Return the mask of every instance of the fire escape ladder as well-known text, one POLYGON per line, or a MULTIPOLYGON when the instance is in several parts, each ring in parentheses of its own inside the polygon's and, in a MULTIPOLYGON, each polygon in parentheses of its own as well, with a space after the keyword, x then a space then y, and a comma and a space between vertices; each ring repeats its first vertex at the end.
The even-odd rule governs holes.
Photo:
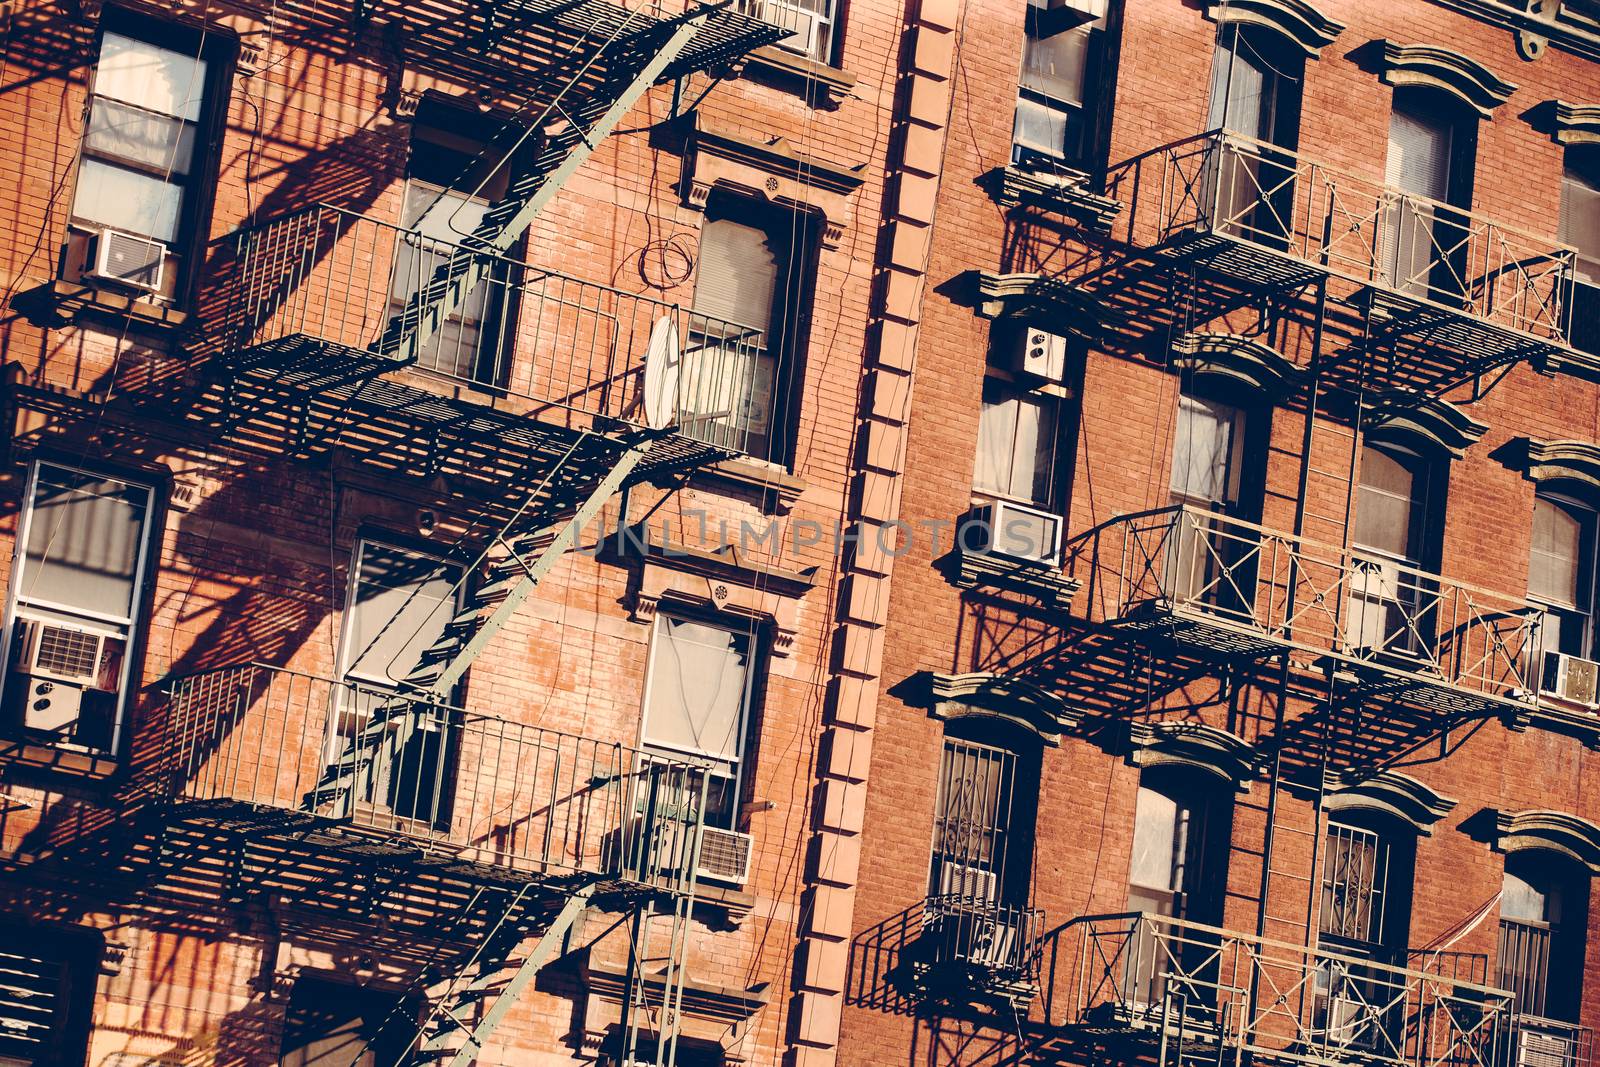
POLYGON ((552 919, 538 933, 537 940, 529 945, 529 928, 514 915, 528 896, 541 890, 531 885, 520 890, 429 1012, 415 1040, 413 1063, 443 1063, 453 1067, 465 1067, 479 1057, 496 1030, 545 966, 555 956, 588 908, 597 885, 591 882, 572 890, 552 919), (514 959, 514 954, 526 947, 525 955, 514 959))
MULTIPOLYGON (((372 350, 400 364, 414 363, 428 342, 488 278, 497 257, 508 253, 537 216, 642 96, 674 63, 711 14, 711 8, 701 8, 632 36, 619 36, 605 43, 602 50, 627 57, 617 72, 592 89, 579 85, 590 64, 575 73, 565 89, 544 109, 532 129, 545 138, 525 173, 514 175, 505 197, 488 206, 480 224, 393 316, 372 350)), ((499 164, 509 166, 511 152, 499 164)))
MULTIPOLYGON (((620 454, 601 453, 611 458, 611 467, 576 503, 547 484, 535 489, 467 569, 463 581, 481 570, 487 580, 473 589, 436 643, 426 649, 405 680, 406 690, 379 704, 362 727, 350 736, 341 754, 330 763, 316 789, 306 797, 305 804, 313 809, 334 803, 337 814, 348 814, 363 794, 374 753, 384 746, 404 746, 429 708, 450 706, 452 690, 488 644, 610 500, 634 474, 660 434, 648 431, 634 435, 620 454)), ((600 461, 583 444, 604 439, 598 434, 586 434, 566 454, 551 479, 566 469, 600 461)))
POLYGON ((687 973, 687 954, 697 887, 698 833, 691 847, 690 867, 674 897, 667 933, 669 938, 664 964, 658 974, 649 971, 651 919, 665 917, 652 897, 635 907, 631 923, 627 974, 619 1031, 621 1047, 617 1062, 635 1067, 676 1067, 677 1047, 687 973), (641 1052, 641 1044, 652 1034, 653 1052, 641 1052), (651 988, 659 984, 659 997, 651 988))

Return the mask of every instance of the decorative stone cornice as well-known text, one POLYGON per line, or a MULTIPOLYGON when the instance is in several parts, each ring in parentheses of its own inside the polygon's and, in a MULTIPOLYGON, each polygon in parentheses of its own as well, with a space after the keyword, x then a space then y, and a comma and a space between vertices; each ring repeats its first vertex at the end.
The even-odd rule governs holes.
POLYGON ((1506 854, 1527 850, 1545 850, 1557 852, 1581 863, 1592 872, 1600 874, 1600 826, 1575 815, 1549 810, 1526 810, 1518 812, 1495 811, 1494 818, 1496 835, 1495 848, 1506 854))
POLYGON ((1504 0, 1433 0, 1440 6, 1456 10, 1510 31, 1515 35, 1518 52, 1527 61, 1538 60, 1551 42, 1569 53, 1600 61, 1600 19, 1581 10, 1579 4, 1566 0, 1524 0, 1515 4, 1504 0))
POLYGON ((1451 94, 1470 106, 1481 118, 1490 119, 1493 109, 1504 103, 1517 87, 1500 78, 1481 64, 1462 54, 1440 46, 1413 44, 1403 45, 1387 39, 1378 41, 1380 73, 1383 83, 1398 87, 1415 86, 1436 88, 1451 94))
POLYGON ((1231 334, 1192 332, 1179 336, 1172 344, 1171 364, 1182 373, 1200 380, 1211 380, 1236 390, 1242 389, 1275 402, 1293 393, 1306 376, 1302 370, 1269 346, 1253 339, 1231 334))
POLYGON ((1095 230, 1108 231, 1123 207, 1119 200, 1093 192, 1090 174, 1063 168, 1058 171, 1024 168, 1013 164, 993 170, 984 178, 992 196, 1003 208, 1028 207, 1059 212, 1095 230))
POLYGON ((1100 331, 1100 308, 1098 302, 1074 285, 1050 276, 1033 273, 1000 274, 978 271, 975 275, 975 282, 978 314, 990 319, 1019 317, 1028 319, 1043 327, 1087 339, 1097 336, 1100 331))
POLYGON ((703 209, 713 188, 723 188, 797 210, 815 212, 823 217, 823 245, 833 247, 840 241, 849 211, 849 198, 865 181, 866 163, 851 165, 828 160, 811 154, 780 137, 765 142, 699 128, 694 132, 684 169, 684 197, 688 206, 703 209))
POLYGON ((1456 807, 1458 801, 1441 795, 1417 779, 1397 771, 1382 770, 1350 785, 1344 785, 1336 780, 1324 803, 1325 810, 1333 814, 1357 812, 1376 812, 1399 819, 1414 828, 1420 835, 1430 835, 1435 824, 1456 807))
POLYGON ((1600 144, 1600 104, 1576 104, 1554 99, 1550 104, 1551 117, 1553 126, 1552 135, 1556 142, 1565 145, 1600 144))
POLYGON ((1525 438, 1522 471, 1527 478, 1538 483, 1561 481, 1576 483, 1593 492, 1600 493, 1600 445, 1576 440, 1543 441, 1525 438))
POLYGON ((798 629, 800 601, 813 585, 814 569, 790 571, 743 560, 733 544, 713 552, 676 544, 664 545, 641 538, 644 563, 631 603, 631 617, 635 622, 652 623, 663 601, 705 611, 712 611, 768 626, 771 655, 783 658, 791 654, 798 629))
POLYGON ((1038 736, 1043 743, 1053 746, 1058 745, 1063 734, 1073 732, 1082 721, 1082 711, 1071 707, 1060 697, 1026 680, 1006 675, 985 672, 954 674, 930 672, 926 677, 931 714, 940 719, 951 720, 973 717, 996 719, 1022 728, 1038 736))
POLYGON ((1194 769, 1223 781, 1240 791, 1246 791, 1257 770, 1253 750, 1248 743, 1228 731, 1202 723, 1192 722, 1135 722, 1130 724, 1128 762, 1142 768, 1176 766, 1194 769))
POLYGON ((1319 58, 1321 49, 1331 43, 1345 29, 1344 24, 1325 15, 1303 0, 1208 0, 1205 16, 1213 21, 1265 26, 1278 32, 1303 50, 1309 58, 1319 58))
POLYGON ((1438 397, 1408 398, 1379 401, 1368 415, 1366 422, 1366 432, 1375 437, 1407 436, 1420 439, 1458 459, 1487 432, 1488 426, 1473 419, 1457 406, 1438 397))

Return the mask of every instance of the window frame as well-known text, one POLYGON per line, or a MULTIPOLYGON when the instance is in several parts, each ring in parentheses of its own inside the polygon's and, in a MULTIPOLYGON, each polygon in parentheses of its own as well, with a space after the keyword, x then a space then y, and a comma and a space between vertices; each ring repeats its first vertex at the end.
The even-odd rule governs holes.
POLYGON ((340 638, 336 662, 338 666, 337 676, 343 685, 372 691, 399 692, 401 685, 353 673, 352 647, 357 627, 353 625, 361 579, 361 567, 366 547, 370 544, 449 566, 455 566, 460 572, 456 585, 456 612, 462 610, 467 593, 469 576, 465 566, 434 547, 419 548, 414 540, 394 535, 383 529, 363 529, 357 532, 349 557, 344 606, 340 622, 340 638))
MULTIPOLYGON (((229 35, 208 27, 194 27, 180 20, 145 15, 117 5, 108 5, 101 15, 95 32, 93 69, 85 87, 84 124, 73 180, 73 198, 68 207, 59 273, 65 278, 80 270, 73 235, 78 234, 86 252, 88 238, 102 228, 122 229, 118 226, 80 220, 74 211, 84 160, 101 158, 88 148, 90 117, 96 99, 105 34, 109 31, 175 53, 196 55, 207 64, 198 117, 193 122, 194 139, 192 164, 181 185, 176 238, 167 244, 169 257, 178 260, 170 297, 159 292, 141 293, 141 298, 163 301, 176 308, 192 307, 199 284, 215 200, 228 112, 227 101, 237 54, 237 42, 229 35)), ((131 166, 128 161, 113 160, 113 165, 154 176, 154 169, 131 166)), ((88 284, 99 284, 85 274, 73 280, 88 284)))
MULTIPOLYGON (((104 632, 118 626, 126 627, 125 652, 118 683, 111 740, 103 755, 114 760, 120 758, 125 749, 129 707, 135 680, 142 674, 143 652, 148 627, 151 565, 156 530, 165 520, 160 508, 163 498, 156 480, 90 464, 71 463, 46 455, 31 459, 25 481, 6 598, 4 626, 0 636, 0 695, 5 693, 10 680, 18 610, 26 600, 29 605, 83 619, 104 632), (36 513, 35 497, 42 468, 47 466, 88 477, 121 482, 131 488, 145 490, 145 511, 131 587, 131 614, 126 617, 87 612, 22 595, 29 542, 36 513)), ((93 755, 98 751, 76 744, 44 742, 48 747, 93 755)), ((26 736, 26 726, 6 723, 4 729, 26 736)))
POLYGON ((1011 163, 1016 166, 1039 168, 1064 167, 1097 171, 1104 162, 1106 121, 1115 91, 1117 60, 1114 39, 1120 35, 1120 0, 1110 0, 1106 15, 1089 17, 1076 24, 1041 34, 1042 23, 1051 9, 1041 0, 1028 0, 1025 6, 1022 49, 1018 73, 1011 142, 1011 163), (1030 42, 1071 33, 1085 33, 1084 59, 1081 73, 1082 99, 1075 103, 1025 85, 1030 42), (1020 140, 1021 116, 1025 104, 1056 115, 1063 125, 1063 142, 1055 152, 1020 140))
POLYGON ((0 934, 25 948, 19 954, 31 960, 57 964, 62 974, 57 995, 65 998, 58 1011, 52 1012, 51 1043, 44 1058, 27 1061, 36 1067, 47 1067, 52 1064, 75 1065, 85 1063, 94 1026, 93 1015, 100 968, 105 949, 105 935, 91 927, 50 922, 23 924, 19 922, 0 923, 0 934))
POLYGON ((708 778, 722 778, 727 781, 729 817, 725 826, 707 819, 705 825, 739 832, 746 823, 742 807, 753 774, 756 754, 754 742, 759 733, 759 699, 764 693, 764 685, 757 684, 764 679, 768 642, 764 624, 752 620, 742 629, 712 614, 677 605, 662 604, 652 620, 641 699, 637 746, 643 759, 648 760, 651 754, 682 761, 698 761, 731 769, 727 774, 708 773, 708 778), (649 718, 657 679, 656 662, 665 641, 662 637, 667 619, 711 627, 747 638, 748 647, 737 744, 737 758, 731 761, 721 756, 649 740, 649 718))
POLYGON ((826 8, 825 12, 815 12, 796 0, 739 0, 737 7, 742 14, 784 29, 791 29, 784 22, 766 17, 766 9, 770 6, 786 8, 800 8, 813 17, 820 28, 818 32, 818 47, 811 50, 803 50, 787 46, 784 41, 774 42, 774 47, 825 66, 835 67, 840 39, 839 29, 843 12, 843 0, 820 0, 820 6, 826 8))
POLYGON ((1032 884, 1037 847, 1037 798, 1042 769, 1042 745, 1012 726, 981 718, 973 720, 951 720, 940 738, 927 867, 927 896, 940 897, 942 871, 947 863, 986 870, 994 879, 993 898, 984 902, 972 897, 969 905, 1026 908, 1032 897, 1032 884), (1004 828, 997 821, 986 828, 991 838, 1003 841, 998 862, 991 857, 987 867, 967 862, 942 847, 945 826, 948 821, 946 785, 952 771, 948 764, 953 750, 993 754, 1009 762, 1009 781, 1002 781, 996 793, 996 809, 1007 808, 1004 828))
MULTIPOLYGON (((995 499, 1015 503, 1055 514, 1063 496, 1062 476, 1064 467, 1062 451, 1063 419, 1071 414, 1066 398, 1053 389, 1033 388, 989 367, 984 377, 981 390, 977 441, 974 450, 972 489, 973 495, 984 500, 995 499), (1043 476, 1044 500, 1032 493, 1020 494, 1015 492, 1016 486, 1011 484, 1006 491, 979 485, 979 473, 982 468, 985 439, 982 430, 985 411, 990 407, 1023 402, 1038 404, 1050 411, 1048 467, 1043 476), (992 395, 1003 399, 990 400, 992 395)), ((1017 460, 1017 434, 1022 420, 1013 417, 1006 467, 1008 475, 1015 472, 1017 460)), ((1040 479, 1036 470, 1035 481, 1040 479)))
MULTIPOLYGON (((1597 624, 1597 611, 1600 607, 1600 510, 1575 496, 1549 491, 1535 490, 1535 520, 1540 501, 1548 503, 1578 521, 1580 528, 1578 553, 1573 562, 1577 570, 1577 596, 1573 604, 1558 603, 1534 590, 1532 579, 1533 561, 1536 549, 1530 541, 1528 599, 1558 618, 1560 625, 1558 643, 1565 640, 1569 620, 1578 623, 1576 642, 1583 651, 1567 653, 1585 659, 1594 659, 1600 628, 1597 624)), ((1547 641, 1545 651, 1562 651, 1550 647, 1547 641)))
POLYGON ((1400 965, 1404 959, 1414 907, 1416 844, 1416 834, 1387 818, 1352 816, 1330 816, 1319 835, 1317 915, 1317 942, 1334 950, 1386 964, 1400 965), (1374 852, 1374 884, 1366 889, 1367 938, 1350 933, 1348 927, 1329 929, 1329 899, 1340 884, 1332 876, 1331 852, 1337 832, 1352 840, 1359 837, 1372 841, 1374 852), (1382 886, 1378 886, 1378 855, 1382 856, 1382 886), (1373 915, 1374 897, 1380 910, 1373 915))
MULTIPOLYGON (((1502 910, 1499 920, 1495 960, 1495 986, 1513 992, 1516 1013, 1525 1018, 1567 1024, 1579 1022, 1590 923, 1589 914, 1593 886, 1591 877, 1566 858, 1541 848, 1507 854, 1502 881, 1513 878, 1541 891, 1546 903, 1553 895, 1561 901, 1559 917, 1540 920, 1507 917, 1502 910), (1518 930, 1543 932, 1539 973, 1531 1004, 1524 999, 1531 992, 1526 987, 1534 976, 1525 968, 1507 968, 1506 951, 1508 937, 1518 930), (1515 869, 1538 864, 1531 878, 1515 869)), ((1533 956, 1523 956, 1521 963, 1532 964, 1533 956)))

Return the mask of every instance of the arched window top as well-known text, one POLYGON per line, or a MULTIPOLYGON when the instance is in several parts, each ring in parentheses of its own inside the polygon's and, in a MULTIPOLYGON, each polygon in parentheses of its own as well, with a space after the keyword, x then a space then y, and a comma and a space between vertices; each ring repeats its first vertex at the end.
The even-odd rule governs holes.
POLYGON ((1522 469, 1525 476, 1536 483, 1541 494, 1548 492, 1600 503, 1600 445, 1574 440, 1559 440, 1545 441, 1530 439, 1524 441, 1524 458, 1522 469))
POLYGON ((1145 769, 1173 769, 1199 776, 1213 784, 1245 792, 1257 772, 1251 746, 1231 732, 1202 723, 1188 722, 1136 723, 1130 725, 1128 762, 1145 769))
POLYGON ((1490 119, 1493 109, 1504 103, 1517 88, 1469 57, 1441 46, 1417 44, 1404 45, 1387 39, 1375 42, 1380 76, 1383 83, 1399 88, 1422 88, 1435 90, 1446 94, 1463 104, 1481 119, 1490 119))
POLYGON ((1376 442, 1389 442, 1423 452, 1440 452, 1458 459, 1487 432, 1488 426, 1471 418, 1459 407, 1438 397, 1410 403, 1378 406, 1368 417, 1367 437, 1376 442))
POLYGON ((1025 680, 994 673, 979 672, 964 674, 929 673, 926 678, 931 714, 953 725, 960 721, 962 735, 980 738, 984 730, 997 730, 1001 735, 1013 730, 1030 737, 1036 744, 1059 745, 1062 735, 1076 729, 1083 716, 1059 697, 1025 680))
POLYGON ((1310 58, 1318 58, 1322 48, 1333 42, 1344 29, 1344 24, 1329 17, 1304 0, 1209 0, 1206 9, 1206 18, 1223 24, 1266 27, 1280 35, 1310 58))
POLYGON ((1548 809, 1531 809, 1518 812, 1495 812, 1496 848, 1509 856, 1525 852, 1547 851, 1563 856, 1579 864, 1591 874, 1600 873, 1600 826, 1578 816, 1548 809))
POLYGON ((1457 802, 1436 792, 1419 780, 1397 771, 1384 770, 1349 785, 1340 785, 1325 799, 1324 806, 1331 816, 1349 824, 1365 824, 1374 819, 1395 821, 1423 836, 1431 835, 1433 826, 1453 809, 1457 802))
POLYGON ((1304 372, 1268 345, 1253 339, 1231 334, 1190 332, 1173 341, 1171 364, 1182 376, 1193 381, 1205 392, 1218 395, 1224 400, 1275 403, 1292 394, 1304 379, 1304 372))

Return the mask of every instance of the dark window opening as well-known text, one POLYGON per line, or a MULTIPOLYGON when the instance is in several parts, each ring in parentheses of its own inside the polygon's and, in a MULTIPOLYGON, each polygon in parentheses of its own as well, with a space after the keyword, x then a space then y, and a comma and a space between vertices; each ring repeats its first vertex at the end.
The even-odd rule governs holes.
POLYGON ((1264 492, 1267 411, 1184 391, 1179 394, 1170 479, 1170 503, 1186 509, 1176 515, 1168 562, 1169 596, 1175 603, 1198 604, 1248 618, 1254 613, 1258 533, 1250 524, 1258 521, 1264 492))
POLYGON ((1025 37, 1013 136, 1013 161, 1017 164, 1045 169, 1062 166, 1095 173, 1102 167, 1110 109, 1114 94, 1116 60, 1113 47, 1119 4, 1108 14, 1099 14, 1107 5, 1077 0, 1029 0, 1025 17, 1025 37))
POLYGON ((285 1016, 279 1063, 282 1067, 394 1067, 405 1061, 416 1032, 419 1006, 414 999, 396 991, 356 985, 304 974, 295 980, 285 1016))
POLYGON ((1516 1010, 1523 1015, 1570 1023, 1579 1021, 1589 909, 1590 878, 1576 864, 1557 854, 1535 850, 1516 853, 1507 857, 1501 897, 1496 986, 1514 993, 1516 1010))
POLYGON ((1207 182, 1205 210, 1215 227, 1235 236, 1282 248, 1293 228, 1295 164, 1291 154, 1297 147, 1300 124, 1304 55, 1279 34, 1263 27, 1228 23, 1223 27, 1214 56, 1208 127, 1226 131, 1226 136, 1213 150, 1216 154, 1207 182))
POLYGON ((76 1067, 85 1063, 103 940, 98 932, 78 927, 61 927, 31 923, 26 926, 0 926, 5 947, 0 949, 0 1062, 10 1067, 76 1067))
POLYGON ((1026 907, 1031 894, 1034 833, 1040 770, 1040 746, 1006 729, 984 728, 993 724, 952 722, 948 727, 942 750, 929 885, 929 896, 957 898, 983 904, 1026 907))
POLYGON ((1577 254, 1572 284, 1569 291, 1569 342, 1574 348, 1593 354, 1600 354, 1600 145, 1569 146, 1565 152, 1558 231, 1558 241, 1575 249, 1577 254))
POLYGON ((214 105, 225 87, 221 41, 178 26, 141 19, 116 8, 105 9, 63 261, 63 276, 69 280, 96 280, 141 294, 176 300, 186 297, 191 266, 204 233, 221 108, 214 105))
POLYGON ((1452 305, 1459 305, 1473 279, 1468 277, 1471 230, 1464 213, 1471 206, 1478 122, 1460 103, 1435 90, 1400 88, 1394 94, 1386 168, 1386 183, 1401 194, 1387 206, 1380 249, 1379 276, 1400 293, 1452 305))
POLYGON ((1543 649, 1591 660, 1596 659, 1597 640, 1595 587, 1596 567, 1596 513, 1592 508, 1572 498, 1541 492, 1535 498, 1529 572, 1529 596, 1546 609, 1543 625, 1543 649))

